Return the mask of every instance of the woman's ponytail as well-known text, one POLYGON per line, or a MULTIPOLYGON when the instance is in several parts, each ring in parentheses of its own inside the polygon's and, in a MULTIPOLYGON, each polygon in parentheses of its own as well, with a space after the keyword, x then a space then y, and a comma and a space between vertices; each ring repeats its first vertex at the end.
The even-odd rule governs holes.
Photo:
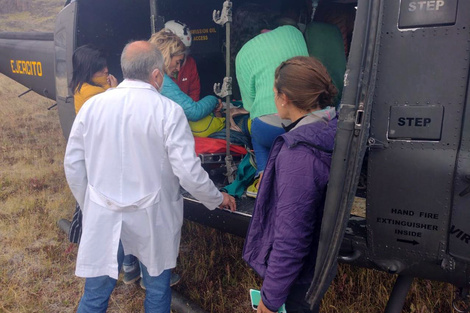
POLYGON ((338 92, 332 81, 326 69, 320 61, 313 57, 298 56, 285 61, 276 69, 275 76, 275 86, 279 93, 285 94, 292 103, 297 107, 303 110, 308 111, 324 108, 332 104, 338 92))

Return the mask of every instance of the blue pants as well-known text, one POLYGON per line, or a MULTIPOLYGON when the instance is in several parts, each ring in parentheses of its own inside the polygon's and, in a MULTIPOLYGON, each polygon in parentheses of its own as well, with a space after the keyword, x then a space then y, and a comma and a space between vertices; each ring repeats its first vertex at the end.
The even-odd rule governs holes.
MULTIPOLYGON (((144 304, 145 312, 160 313, 170 313, 171 297, 170 281, 171 273, 170 269, 165 270, 158 276, 150 276, 145 266, 141 264, 142 275, 146 289, 146 295, 144 304)), ((105 313, 107 309, 110 296, 115 287, 117 280, 107 276, 99 276, 101 277, 86 278, 84 293, 78 306, 77 313, 97 313, 101 312, 105 313)), ((118 250, 118 266, 120 271, 124 258, 124 252, 121 243, 118 250)))
POLYGON ((276 138, 277 137, 285 132, 283 128, 274 126, 266 123, 262 121, 258 118, 252 119, 251 131, 252 143, 255 155, 255 158, 257 166, 257 170, 256 174, 263 172, 266 166, 270 150, 273 143, 276 138))
POLYGON ((128 254, 129 255, 125 255, 123 261, 124 270, 126 271, 126 267, 133 268, 137 265, 138 260, 134 255, 128 254))

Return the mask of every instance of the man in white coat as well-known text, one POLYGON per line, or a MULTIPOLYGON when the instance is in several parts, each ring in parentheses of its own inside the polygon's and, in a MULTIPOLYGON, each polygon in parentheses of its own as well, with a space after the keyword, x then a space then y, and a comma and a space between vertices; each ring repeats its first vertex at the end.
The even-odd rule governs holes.
POLYGON ((145 41, 129 43, 124 49, 121 58, 121 66, 125 80, 116 87, 94 97, 85 103, 75 119, 67 145, 64 163, 66 177, 73 194, 83 211, 83 229, 77 257, 76 276, 86 277, 85 289, 78 308, 78 312, 106 312, 110 295, 114 289, 124 254, 134 254, 142 263, 142 273, 146 291, 145 312, 170 312, 171 292, 169 284, 171 271, 176 265, 183 219, 183 201, 180 191, 180 185, 211 210, 219 207, 235 210, 235 199, 227 194, 219 192, 202 167, 194 151, 194 140, 182 108, 174 102, 160 95, 159 90, 163 82, 163 57, 156 47, 145 41))

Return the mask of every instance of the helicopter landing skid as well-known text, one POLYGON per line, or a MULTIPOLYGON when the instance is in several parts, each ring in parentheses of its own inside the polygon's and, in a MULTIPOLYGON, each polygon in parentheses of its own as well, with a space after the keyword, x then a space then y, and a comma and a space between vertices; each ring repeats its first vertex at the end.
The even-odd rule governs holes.
POLYGON ((398 313, 402 312, 406 296, 407 295, 413 281, 414 277, 410 276, 399 275, 396 280, 391 294, 386 307, 384 313, 398 313))
POLYGON ((456 291, 456 296, 452 303, 452 306, 455 311, 461 313, 469 313, 470 311, 470 298, 469 289, 467 288, 459 288, 457 292, 456 291))

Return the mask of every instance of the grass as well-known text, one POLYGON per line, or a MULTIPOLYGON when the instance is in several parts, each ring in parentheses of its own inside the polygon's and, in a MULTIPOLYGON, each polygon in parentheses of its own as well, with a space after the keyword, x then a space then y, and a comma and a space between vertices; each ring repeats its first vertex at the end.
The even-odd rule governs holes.
MULTIPOLYGON (((0 312, 74 312, 83 287, 83 280, 74 276, 74 267, 77 247, 69 244, 65 234, 60 231, 56 224, 60 218, 71 218, 75 202, 67 186, 63 172, 63 154, 65 150, 65 141, 62 136, 56 110, 47 111, 51 101, 30 93, 20 98, 16 98, 25 88, 0 75, 0 130, 1 134, 0 179, 0 242, 3 248, 0 254, 0 312)), ((248 298, 244 291, 251 287, 259 285, 259 280, 240 259, 240 250, 243 243, 242 239, 186 222, 183 231, 182 249, 178 272, 184 279, 176 289, 196 301, 211 312, 237 312, 236 307, 249 307, 248 298), (226 294, 236 294, 233 298, 226 294)), ((110 303, 109 312, 141 312, 144 293, 137 285, 125 286, 120 281, 110 303)))
MULTIPOLYGON (((32 93, 16 97, 27 89, 0 74, 0 247, 0 313, 42 312, 74 312, 82 292, 84 280, 74 276, 74 271, 77 246, 69 244, 66 236, 57 226, 57 221, 62 218, 71 218, 74 207, 74 200, 66 184, 62 166, 65 143, 60 128, 57 109, 46 110, 53 102, 32 93)), ((252 312, 249 302, 248 289, 261 287, 261 280, 241 259, 243 239, 186 221, 183 227, 181 249, 176 271, 183 278, 175 289, 211 313, 229 313, 252 312)), ((380 312, 384 310, 395 277, 379 272, 340 264, 338 274, 323 301, 321 312, 346 313, 380 312)), ((416 279, 406 300, 404 313, 450 313, 453 297, 453 287, 449 284, 416 279)), ((12 15, 0 15, 0 30, 19 31, 39 30, 50 31, 54 28, 51 22, 63 3, 55 0, 32 1, 31 10, 39 10, 41 4, 49 13, 16 13, 12 15)), ((119 282, 111 298, 108 312, 143 312, 142 305, 144 293, 137 284, 128 286, 119 282)))
MULTIPOLYGON (((74 276, 74 267, 77 247, 69 244, 65 234, 60 231, 56 224, 60 218, 70 218, 73 212, 74 200, 66 184, 62 166, 65 144, 59 124, 57 110, 46 110, 53 102, 32 93, 16 98, 26 88, 0 75, 0 244, 2 248, 0 258, 0 312, 75 312, 83 287, 83 279, 74 276)), ((261 281, 241 259, 243 239, 185 221, 177 271, 182 277, 182 282, 174 288, 208 312, 219 313, 251 312, 247 289, 260 287, 261 281)), ((395 277, 376 271, 341 265, 337 276, 323 302, 322 312, 378 312, 383 311, 395 277)), ((451 312, 452 286, 444 283, 416 280, 407 299, 404 312, 451 312)), ((138 285, 127 286, 120 281, 110 301, 109 312, 141 312, 144 293, 138 285)))
POLYGON ((78 287, 79 281, 74 281, 70 271, 73 270, 73 255, 64 253, 68 244, 57 230, 55 217, 69 213, 63 209, 71 206, 73 201, 67 194, 68 190, 63 177, 62 163, 64 147, 64 140, 60 137, 60 126, 50 121, 57 118, 57 112, 45 110, 52 102, 36 95, 28 94, 19 99, 16 96, 26 89, 2 76, 0 94, 0 131, 1 135, 0 178, 0 240, 3 248, 0 254, 0 280, 1 290, 0 312, 60 312, 54 309, 58 302, 69 302, 70 295, 66 293, 60 295, 59 290, 64 290, 72 284, 78 287), (42 308, 37 303, 43 303, 42 308))
POLYGON ((65 0, 38 0, 28 1, 24 4, 28 11, 22 11, 14 10, 14 8, 7 10, 12 1, 0 0, 0 6, 3 6, 4 10, 10 13, 0 14, 0 31, 31 31, 52 32, 54 29, 55 18, 65 3, 65 0))

